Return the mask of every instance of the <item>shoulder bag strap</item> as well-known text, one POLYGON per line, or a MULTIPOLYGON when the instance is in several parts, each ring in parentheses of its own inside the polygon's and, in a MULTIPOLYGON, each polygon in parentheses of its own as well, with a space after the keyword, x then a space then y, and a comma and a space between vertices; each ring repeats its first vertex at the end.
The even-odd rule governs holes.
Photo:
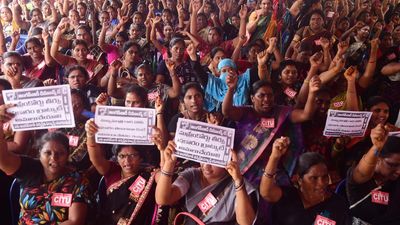
POLYGON ((174 225, 178 225, 177 223, 177 219, 182 216, 187 216, 189 217, 199 225, 204 225, 206 224, 199 219, 199 218, 192 214, 187 212, 182 212, 178 214, 177 215, 174 220, 174 225))

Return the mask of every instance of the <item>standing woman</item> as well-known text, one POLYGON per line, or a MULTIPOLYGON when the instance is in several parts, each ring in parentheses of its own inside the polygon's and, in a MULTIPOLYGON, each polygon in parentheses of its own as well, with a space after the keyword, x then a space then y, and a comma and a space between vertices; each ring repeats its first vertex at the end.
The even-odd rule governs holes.
POLYGON ((353 218, 353 224, 397 224, 400 220, 400 202, 397 200, 400 199, 400 138, 395 136, 388 136, 387 126, 380 124, 371 130, 371 138, 373 145, 357 164, 348 171, 346 183, 347 196, 351 205, 350 207, 353 218))
MULTIPOLYGON (((39 155, 39 159, 33 159, 28 157, 15 155, 8 151, 7 146, 2 129, 0 129, 0 169, 10 176, 16 177, 20 185, 20 205, 22 205, 19 224, 68 224, 83 225, 85 221, 89 202, 88 181, 77 172, 72 171, 68 166, 69 142, 68 138, 63 134, 59 132, 46 133, 40 140, 38 146, 40 146, 39 155), (65 198, 65 202, 56 201, 61 198, 65 198)), ((5 121, 3 115, 0 123, 1 127, 5 121)))
POLYGON ((260 194, 268 203, 273 203, 271 215, 272 217, 272 224, 286 225, 293 224, 307 225, 310 224, 321 224, 317 222, 322 219, 328 219, 335 222, 339 225, 350 224, 348 207, 344 201, 338 196, 328 191, 327 189, 329 181, 328 169, 322 155, 314 152, 307 152, 300 156, 295 173, 298 178, 298 187, 288 186, 277 186, 275 178, 280 159, 284 156, 287 151, 290 141, 286 136, 275 140, 272 148, 272 152, 270 156, 263 175, 260 186, 260 194))

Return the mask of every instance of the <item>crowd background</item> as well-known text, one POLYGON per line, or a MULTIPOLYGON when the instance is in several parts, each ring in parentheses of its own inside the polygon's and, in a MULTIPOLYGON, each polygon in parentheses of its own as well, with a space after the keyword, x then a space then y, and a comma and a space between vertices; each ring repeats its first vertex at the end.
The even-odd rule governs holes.
POLYGON ((17 177, 21 184, 21 224, 53 223, 58 222, 103 224, 152 224, 158 215, 165 224, 181 210, 197 215, 207 224, 250 224, 256 219, 261 224, 312 224, 317 214, 335 220, 337 224, 396 224, 400 219, 400 206, 398 200, 375 206, 363 197, 377 190, 390 194, 390 199, 400 199, 400 143, 398 137, 388 137, 388 132, 400 131, 400 4, 398 0, 124 0, 11 0, 2 0, 0 11, 0 52, 2 56, 0 90, 70 84, 76 127, 69 129, 13 132, 8 124, 13 115, 6 111, 13 105, 6 105, 0 98, 0 118, 2 126, 0 155, 1 201, 4 206, 0 216, 2 224, 10 224, 8 192, 13 178, 17 177), (233 160, 224 171, 208 165, 178 160, 172 155, 176 146, 173 141, 178 117, 235 128, 236 132, 233 160), (155 108, 157 113, 157 124, 153 138, 155 146, 111 146, 96 144, 93 137, 98 128, 92 119, 96 105, 155 108), (356 138, 344 137, 335 138, 322 136, 328 109, 373 112, 365 136, 356 138), (43 199, 60 190, 74 192, 73 203, 69 209, 53 210, 43 199), (226 203, 208 213, 201 213, 195 206, 208 192, 218 196, 223 189, 230 193, 217 199, 226 203), (96 193, 102 176, 107 190, 108 204, 96 215, 96 193), (130 187, 139 177, 147 180, 145 204, 132 194, 130 187), (68 143, 65 134, 78 140, 75 144, 68 143), (343 189, 340 195, 332 193, 338 186, 343 189), (142 207, 140 212, 134 211, 137 204, 142 207))

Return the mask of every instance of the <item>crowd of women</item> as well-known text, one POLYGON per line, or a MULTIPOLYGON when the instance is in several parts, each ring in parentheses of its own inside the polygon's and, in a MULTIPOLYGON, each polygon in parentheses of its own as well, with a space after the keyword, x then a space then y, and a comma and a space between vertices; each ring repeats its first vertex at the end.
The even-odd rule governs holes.
POLYGON ((119 0, 1 0, 0 17, 0 52, 2 56, 0 90, 70 84, 75 127, 52 130, 12 131, 10 124, 14 116, 8 109, 17 106, 0 101, 0 201, 11 203, 7 195, 14 178, 19 186, 20 213, 1 211, 1 224, 12 224, 11 218, 17 218, 19 224, 269 224, 327 224, 394 225, 400 222, 400 138, 396 134, 400 129, 400 0, 119 0), (231 161, 223 168, 176 158, 174 138, 179 117, 236 129, 231 161), (99 129, 93 118, 97 105, 153 108, 156 112, 156 126, 152 128, 152 146, 124 145, 108 145, 96 143, 95 136, 99 129), (322 135, 329 109, 372 112, 365 135, 361 137, 329 137, 322 135))

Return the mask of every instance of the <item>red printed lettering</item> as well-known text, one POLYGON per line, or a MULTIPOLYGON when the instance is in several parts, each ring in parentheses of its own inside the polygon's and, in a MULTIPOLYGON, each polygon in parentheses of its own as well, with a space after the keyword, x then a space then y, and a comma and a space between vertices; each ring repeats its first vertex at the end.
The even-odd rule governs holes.
POLYGON ((373 203, 381 204, 384 205, 388 205, 389 201, 389 193, 385 192, 377 191, 373 191, 371 194, 371 199, 373 203))
POLYGON ((78 146, 79 141, 79 137, 78 136, 68 135, 67 136, 69 139, 69 146, 74 147, 78 146))
POLYGON ((339 108, 343 106, 344 105, 344 101, 340 101, 338 102, 334 102, 333 105, 335 108, 339 108))
POLYGON ((138 198, 144 189, 147 181, 143 177, 139 176, 137 178, 132 184, 129 188, 133 196, 133 197, 138 198))
POLYGON ((264 128, 272 128, 276 127, 274 125, 274 118, 262 118, 261 121, 261 126, 264 128))
POLYGON ((336 225, 336 222, 335 221, 320 215, 317 215, 316 219, 314 223, 316 225, 336 225))
POLYGON ((212 193, 208 193, 204 199, 198 203, 198 206, 201 211, 205 214, 217 203, 217 199, 214 197, 212 193))
POLYGON ((288 97, 293 98, 297 95, 297 92, 292 89, 288 87, 284 90, 284 92, 288 97))
POLYGON ((52 206, 65 207, 70 207, 72 203, 72 194, 64 193, 55 193, 52 195, 52 199, 51 204, 52 206))
POLYGON ((148 93, 148 101, 151 102, 155 101, 156 99, 159 95, 159 93, 157 92, 151 92, 153 93, 148 93))
POLYGON ((3 131, 8 131, 10 124, 9 122, 5 123, 3 125, 3 131))
POLYGON ((392 60, 396 58, 396 55, 393 53, 392 53, 386 57, 388 58, 386 59, 392 60))

